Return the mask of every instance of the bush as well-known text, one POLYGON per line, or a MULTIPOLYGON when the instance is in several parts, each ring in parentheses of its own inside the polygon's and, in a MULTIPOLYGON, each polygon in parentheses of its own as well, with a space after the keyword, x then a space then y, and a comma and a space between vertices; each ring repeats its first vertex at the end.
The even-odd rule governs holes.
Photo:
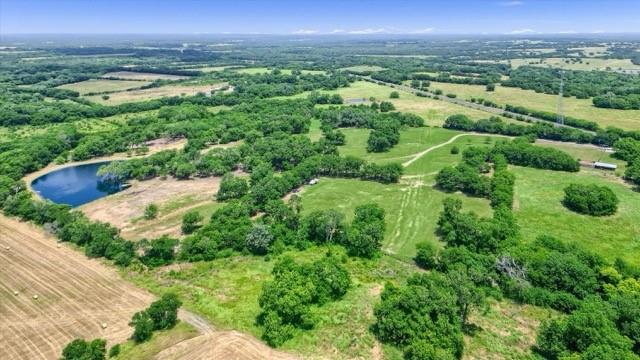
POLYGON ((579 213, 595 216, 603 216, 612 215, 616 213, 619 200, 612 190, 605 186, 600 186, 593 184, 587 185, 575 184, 571 184, 564 189, 565 195, 562 203, 569 209, 579 213))
POLYGON ((389 97, 392 99, 396 99, 400 98, 400 94, 396 91, 392 91, 394 92, 391 92, 389 97))
POLYGON ((152 203, 146 206, 144 212, 144 218, 147 220, 155 219, 157 217, 159 209, 157 205, 152 203))
POLYGON ((183 217, 181 229, 184 234, 191 234, 200 227, 203 217, 197 210, 188 211, 183 217))
POLYGON ((110 349, 108 354, 109 358, 115 357, 119 355, 121 350, 121 348, 120 344, 114 344, 110 349))
POLYGON ((454 146, 451 148, 450 153, 454 155, 459 154, 460 151, 458 147, 454 145, 454 146))

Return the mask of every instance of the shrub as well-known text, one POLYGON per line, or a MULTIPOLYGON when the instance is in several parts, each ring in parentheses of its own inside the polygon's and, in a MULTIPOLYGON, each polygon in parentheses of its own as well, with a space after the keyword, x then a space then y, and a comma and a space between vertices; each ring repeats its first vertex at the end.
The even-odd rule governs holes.
POLYGON ((190 234, 199 228, 204 217, 196 210, 191 210, 183 216, 181 229, 184 234, 190 234))
POLYGON ((460 151, 458 147, 454 145, 451 149, 450 152, 451 154, 455 155, 459 153, 460 151))
POLYGON ((396 91, 392 91, 394 92, 391 92, 389 97, 392 99, 396 99, 400 98, 400 94, 396 91))
POLYGON ((146 206, 144 212, 144 218, 147 220, 155 219, 157 217, 158 213, 159 210, 157 205, 152 203, 146 206))
POLYGON ((605 186, 600 186, 593 184, 587 185, 575 184, 571 184, 564 189, 565 195, 562 203, 569 209, 582 214, 597 216, 605 216, 615 214, 619 200, 612 190, 605 186))
POLYGON ((120 344, 114 344, 110 349, 108 354, 109 358, 115 357, 119 355, 121 350, 121 348, 120 344))

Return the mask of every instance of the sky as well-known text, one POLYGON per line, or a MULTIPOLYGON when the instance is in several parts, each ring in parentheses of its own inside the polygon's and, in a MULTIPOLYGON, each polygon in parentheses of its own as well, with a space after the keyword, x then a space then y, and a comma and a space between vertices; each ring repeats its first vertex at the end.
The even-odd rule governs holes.
POLYGON ((59 34, 63 33, 92 34, 140 33, 141 34, 297 34, 301 35, 334 34, 509 34, 636 33, 640 32, 640 0, 375 0, 208 0, 0 0, 0 34, 59 34))

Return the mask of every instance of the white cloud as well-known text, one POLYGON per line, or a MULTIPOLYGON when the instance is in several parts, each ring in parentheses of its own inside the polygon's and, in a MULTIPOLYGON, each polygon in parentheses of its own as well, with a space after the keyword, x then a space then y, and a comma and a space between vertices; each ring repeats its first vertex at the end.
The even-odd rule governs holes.
POLYGON ((514 0, 512 1, 504 1, 498 2, 498 5, 503 6, 519 6, 524 4, 524 2, 522 1, 514 0))
POLYGON ((526 28, 524 29, 520 29, 514 30, 510 32, 506 33, 509 34, 532 34, 539 33, 534 30, 526 28))
POLYGON ((311 34, 315 34, 319 32, 317 30, 307 29, 300 29, 295 31, 294 30, 293 34, 304 34, 306 35, 311 34))
POLYGON ((605 33, 605 31, 601 30, 597 30, 590 32, 593 34, 598 34, 605 33))
POLYGON ((411 32, 411 33, 416 34, 421 34, 430 33, 434 31, 434 28, 424 28, 422 29, 418 29, 411 32))
POLYGON ((384 28, 372 29, 374 28, 365 28, 367 29, 352 30, 347 32, 350 34, 373 34, 386 32, 386 29, 384 28))
POLYGON ((335 29, 331 31, 331 33, 336 34, 341 33, 345 33, 346 31, 342 29, 335 29))
POLYGON ((578 33, 574 30, 568 30, 564 31, 558 31, 557 34, 574 34, 578 33))

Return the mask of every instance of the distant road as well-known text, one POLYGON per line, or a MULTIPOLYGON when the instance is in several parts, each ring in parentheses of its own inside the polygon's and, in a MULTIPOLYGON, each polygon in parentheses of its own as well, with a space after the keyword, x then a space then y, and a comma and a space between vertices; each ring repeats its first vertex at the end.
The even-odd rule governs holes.
MULTIPOLYGON (((578 130, 595 135, 595 132, 566 125, 562 125, 558 124, 534 117, 500 109, 456 98, 452 98, 442 95, 443 96, 438 96, 440 100, 481 111, 496 115, 502 115, 507 114, 512 116, 515 118, 516 116, 534 122, 538 122, 560 126, 578 130)), ((415 95, 420 92, 424 93, 424 91, 418 90, 405 85, 401 85, 382 81, 374 79, 368 76, 357 75, 353 74, 355 77, 365 81, 376 83, 384 85, 407 92, 411 93, 415 95)))

